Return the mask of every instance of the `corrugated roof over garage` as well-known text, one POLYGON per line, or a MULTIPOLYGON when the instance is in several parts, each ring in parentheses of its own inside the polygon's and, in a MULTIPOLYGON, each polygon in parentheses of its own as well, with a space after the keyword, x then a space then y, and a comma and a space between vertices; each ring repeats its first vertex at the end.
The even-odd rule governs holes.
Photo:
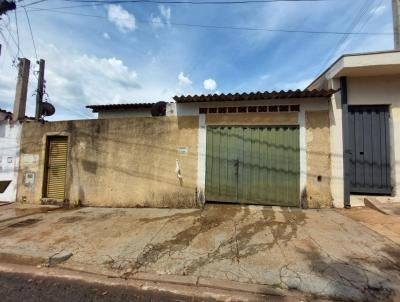
POLYGON ((329 89, 327 90, 290 90, 286 91, 258 92, 253 93, 219 94, 208 95, 180 96, 175 96, 174 99, 177 103, 207 102, 224 101, 232 101, 255 100, 278 99, 308 98, 329 97, 338 90, 329 89))

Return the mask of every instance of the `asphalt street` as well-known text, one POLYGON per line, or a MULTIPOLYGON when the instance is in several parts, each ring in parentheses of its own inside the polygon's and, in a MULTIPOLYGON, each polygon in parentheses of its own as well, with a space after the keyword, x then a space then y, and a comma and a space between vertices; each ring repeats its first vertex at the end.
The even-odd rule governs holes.
POLYGON ((204 301, 206 302, 217 301, 213 299, 206 299, 189 296, 182 296, 164 292, 145 290, 140 290, 129 287, 117 286, 106 286, 99 284, 95 284, 72 280, 49 277, 42 277, 32 276, 28 274, 4 273, 0 273, 0 301, 5 302, 12 302, 16 301, 21 302, 34 302, 55 301, 59 302, 64 301, 72 301, 76 302, 83 301, 94 301, 98 302, 109 301, 118 302, 133 301, 137 302, 146 301, 186 302, 184 301, 197 302, 204 301))

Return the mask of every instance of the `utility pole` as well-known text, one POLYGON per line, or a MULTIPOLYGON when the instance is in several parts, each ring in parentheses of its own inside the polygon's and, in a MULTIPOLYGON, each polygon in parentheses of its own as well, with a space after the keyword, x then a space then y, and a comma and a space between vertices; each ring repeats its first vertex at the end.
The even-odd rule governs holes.
POLYGON ((42 58, 39 61, 39 66, 38 83, 36 97, 36 104, 35 121, 39 121, 41 114, 41 109, 43 100, 44 90, 44 78, 45 62, 42 58))
POLYGON ((394 49, 396 50, 400 50, 400 0, 392 0, 393 23, 394 35, 394 49))
POLYGON ((13 116, 12 121, 20 121, 25 119, 25 115, 27 95, 28 82, 29 78, 30 62, 27 58, 19 58, 19 66, 18 75, 14 105, 13 116))

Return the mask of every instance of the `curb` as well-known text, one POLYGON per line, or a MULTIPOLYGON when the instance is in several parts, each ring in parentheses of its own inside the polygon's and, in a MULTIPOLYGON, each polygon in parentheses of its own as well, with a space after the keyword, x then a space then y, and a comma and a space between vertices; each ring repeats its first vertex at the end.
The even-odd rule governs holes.
POLYGON ((48 258, 44 257, 27 255, 16 255, 16 254, 0 252, 0 263, 8 263, 20 265, 28 265, 33 266, 42 265, 48 262, 48 258))
POLYGON ((227 280, 202 277, 165 274, 141 273, 141 272, 125 276, 120 274, 108 274, 106 275, 93 272, 76 269, 72 269, 67 266, 61 264, 56 267, 71 272, 90 274, 96 276, 105 276, 109 278, 148 282, 170 284, 195 287, 200 288, 207 288, 211 289, 232 291, 250 294, 280 297, 294 297, 305 296, 301 293, 293 290, 284 290, 272 288, 273 287, 267 285, 243 283, 241 282, 227 280))
POLYGON ((4 223, 18 219, 24 218, 32 215, 43 214, 47 214, 45 213, 56 211, 61 209, 63 208, 56 207, 54 208, 50 207, 46 209, 48 211, 46 212, 41 212, 29 213, 18 216, 13 217, 0 220, 0 223, 4 223))
POLYGON ((238 293, 263 297, 279 298, 284 300, 303 297, 307 296, 297 291, 276 289, 266 285, 250 284, 227 280, 202 277, 146 273, 139 273, 127 275, 115 274, 104 274, 76 269, 70 268, 63 264, 59 264, 52 267, 48 267, 49 257, 21 255, 0 252, 0 271, 36 274, 40 276, 44 276, 57 277, 71 279, 81 279, 85 281, 91 280, 98 283, 98 279, 105 279, 109 282, 102 282, 105 284, 111 285, 115 283, 125 282, 142 283, 148 283, 149 288, 156 289, 167 290, 171 286, 180 286, 194 288, 202 292, 206 292, 211 290, 227 292, 238 293), (20 268, 16 270, 9 267, 20 268))
POLYGON ((212 298, 218 301, 247 301, 262 302, 266 301, 287 302, 310 301, 322 301, 316 300, 301 294, 295 296, 286 294, 277 296, 269 294, 265 292, 242 292, 238 289, 224 286, 211 288, 200 285, 186 284, 177 284, 159 280, 157 281, 146 281, 129 278, 125 279, 87 272, 82 272, 55 267, 51 268, 47 267, 38 268, 33 266, 18 264, 13 264, 0 262, 0 272, 27 275, 31 278, 33 277, 40 278, 54 278, 63 279, 69 281, 76 281, 112 287, 115 286, 125 286, 134 288, 139 290, 150 291, 168 292, 189 297, 212 298))

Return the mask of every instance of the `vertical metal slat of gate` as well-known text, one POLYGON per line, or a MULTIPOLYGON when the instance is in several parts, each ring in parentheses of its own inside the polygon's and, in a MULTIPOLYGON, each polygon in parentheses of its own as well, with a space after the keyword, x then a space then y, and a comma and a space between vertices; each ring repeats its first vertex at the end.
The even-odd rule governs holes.
POLYGON ((206 199, 209 201, 288 206, 298 206, 300 192, 299 175, 299 132, 298 127, 282 126, 271 127, 253 126, 241 126, 224 127, 207 127, 206 183, 206 199))
POLYGON ((63 200, 65 196, 65 180, 66 176, 67 160, 68 142, 67 137, 50 137, 49 139, 47 161, 47 176, 46 197, 49 198, 63 200))
POLYGON ((391 194, 390 163, 389 118, 388 106, 349 106, 349 150, 351 154, 350 165, 350 192, 360 194, 391 194))

